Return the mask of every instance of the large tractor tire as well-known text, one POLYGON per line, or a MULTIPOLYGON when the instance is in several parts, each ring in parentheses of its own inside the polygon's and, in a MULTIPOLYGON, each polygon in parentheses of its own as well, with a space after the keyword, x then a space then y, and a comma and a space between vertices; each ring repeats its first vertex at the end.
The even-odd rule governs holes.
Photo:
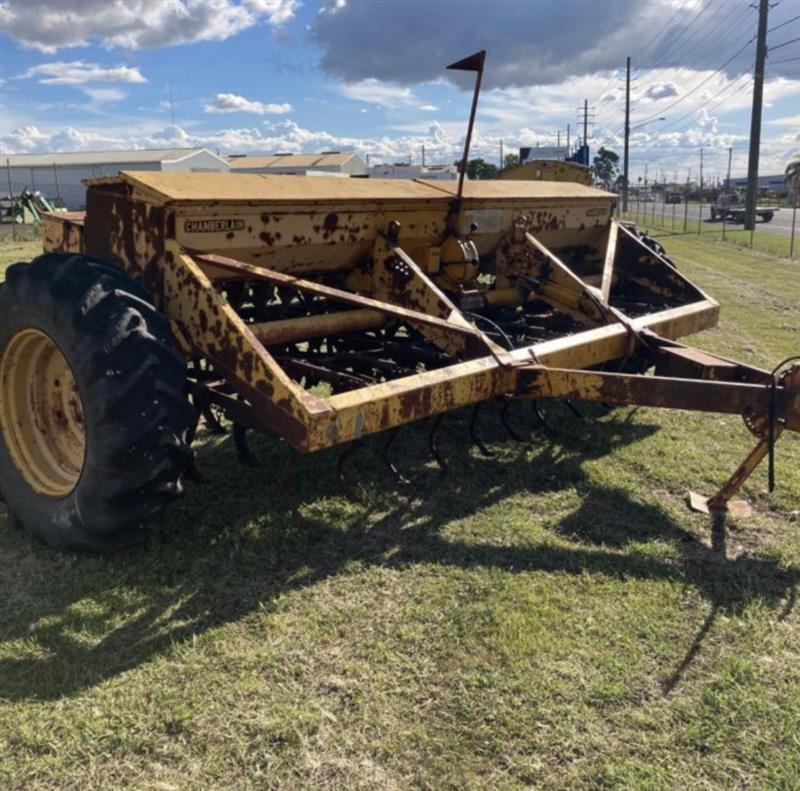
POLYGON ((56 548, 101 551, 129 545, 144 540, 169 502, 182 493, 181 475, 192 457, 187 441, 194 414, 185 394, 185 362, 175 350, 168 320, 151 306, 146 290, 116 267, 84 255, 46 254, 31 262, 11 266, 0 289, 0 497, 5 501, 12 519, 56 548))

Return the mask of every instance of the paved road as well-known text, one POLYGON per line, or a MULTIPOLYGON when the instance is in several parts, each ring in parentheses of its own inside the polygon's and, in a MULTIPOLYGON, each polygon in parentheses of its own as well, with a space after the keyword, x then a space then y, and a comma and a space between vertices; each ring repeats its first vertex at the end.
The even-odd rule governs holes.
MULTIPOLYGON (((663 211, 664 223, 669 229, 672 225, 673 207, 675 211, 675 230, 682 229, 685 209, 684 204, 669 204, 665 206, 660 202, 655 203, 638 203, 640 221, 645 213, 648 219, 652 218, 655 208, 655 222, 661 224, 663 211)), ((757 222, 757 230, 788 237, 791 235, 792 217, 792 208, 781 208, 769 223, 757 222)), ((702 212, 704 223, 704 231, 707 226, 709 231, 721 231, 722 221, 710 221, 710 205, 703 205, 702 212)), ((697 203, 689 203, 687 215, 690 224, 695 223, 699 216, 699 208, 697 203)), ((739 230, 743 228, 742 224, 738 224, 727 221, 726 227, 735 230, 739 230)), ((800 209, 798 209, 796 233, 796 239, 800 239, 800 209)), ((628 203, 631 211, 635 212, 637 208, 636 200, 628 203)))

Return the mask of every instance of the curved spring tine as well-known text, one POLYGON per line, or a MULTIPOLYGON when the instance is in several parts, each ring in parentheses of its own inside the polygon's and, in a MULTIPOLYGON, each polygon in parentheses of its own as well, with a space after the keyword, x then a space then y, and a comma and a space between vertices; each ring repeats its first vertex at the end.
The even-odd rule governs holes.
POLYGON ((575 404, 569 399, 565 399, 564 402, 565 404, 573 415, 580 420, 585 420, 585 417, 575 404))
POLYGON ((216 435, 222 435, 227 434, 227 432, 213 411, 210 404, 207 401, 201 405, 201 412, 207 427, 210 433, 216 435))
POLYGON ((501 422, 510 437, 515 441, 522 442, 530 444, 531 440, 522 436, 510 425, 509 416, 509 412, 511 401, 510 399, 503 399, 503 404, 500 415, 501 422))
POLYGON ((539 403, 537 400, 532 400, 531 403, 533 411, 537 418, 540 422, 544 428, 549 428, 546 416, 539 403))
POLYGON ((397 427, 390 431, 390 435, 388 440, 383 447, 383 460, 395 479, 396 483, 403 486, 409 485, 412 481, 404 476, 397 466, 392 461, 389 455, 389 452, 399 433, 401 428, 397 427))
POLYGON ((197 403, 197 399, 196 396, 191 399, 194 415, 191 427, 188 429, 186 436, 186 444, 190 446, 196 438, 199 427, 201 417, 201 413, 197 403))
POLYGON ((435 418, 428 436, 428 446, 430 454, 440 469, 441 474, 445 474, 448 469, 447 464, 440 452, 436 443, 436 434, 441 424, 444 415, 440 413, 435 418))
POLYGON ((246 435, 248 428, 237 422, 233 423, 233 439, 239 457, 243 464, 252 467, 258 467, 259 463, 255 456, 250 449, 246 435))
POLYGON ((477 435, 476 430, 476 425, 480 410, 481 404, 477 402, 472 411, 469 427, 469 431, 470 437, 482 456, 486 458, 492 458, 496 455, 494 452, 489 450, 477 435))

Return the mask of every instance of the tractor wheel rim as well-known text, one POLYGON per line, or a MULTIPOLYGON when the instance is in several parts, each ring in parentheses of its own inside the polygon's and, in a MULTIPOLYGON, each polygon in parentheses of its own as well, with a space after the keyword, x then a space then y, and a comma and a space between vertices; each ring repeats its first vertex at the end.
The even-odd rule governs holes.
POLYGON ((86 456, 86 432, 83 405, 73 371, 66 358, 52 338, 38 329, 26 328, 13 335, 0 357, 0 430, 13 463, 29 486, 39 494, 53 498, 64 498, 74 490, 80 479, 86 456))

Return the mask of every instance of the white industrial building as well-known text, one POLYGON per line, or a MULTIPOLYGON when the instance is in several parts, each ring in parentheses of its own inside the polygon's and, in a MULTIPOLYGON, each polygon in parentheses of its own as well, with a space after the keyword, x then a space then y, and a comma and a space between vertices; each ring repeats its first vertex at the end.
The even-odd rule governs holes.
POLYGON ((333 175, 351 177, 363 177, 367 175, 367 166, 356 153, 339 151, 310 154, 277 154, 261 156, 257 155, 233 155, 226 158, 232 173, 253 173, 295 175, 333 175))
POLYGON ((2 156, 0 166, 4 172, 0 181, 0 193, 10 191, 16 195, 25 189, 42 192, 47 198, 59 198, 71 210, 85 208, 85 188, 81 183, 83 179, 115 175, 123 170, 144 171, 228 172, 229 166, 225 159, 204 148, 167 148, 160 149, 122 150, 86 152, 67 152, 2 156))
POLYGON ((370 167, 370 176, 374 178, 405 179, 446 180, 458 180, 458 170, 455 165, 433 165, 429 166, 405 164, 380 164, 370 167))

